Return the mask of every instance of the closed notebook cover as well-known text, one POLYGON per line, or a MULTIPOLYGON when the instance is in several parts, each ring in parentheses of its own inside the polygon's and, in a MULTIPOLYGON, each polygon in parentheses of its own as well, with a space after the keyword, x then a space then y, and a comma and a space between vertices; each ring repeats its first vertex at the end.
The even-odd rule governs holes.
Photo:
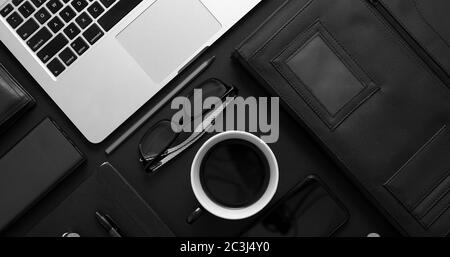
POLYGON ((236 50, 235 56, 272 94, 280 96, 288 110, 308 129, 342 167, 347 174, 386 216, 405 234, 419 236, 447 236, 450 232, 450 86, 443 83, 404 41, 367 0, 342 0, 338 1, 318 0, 293 0, 286 2, 236 50))
POLYGON ((109 235, 96 219, 95 214, 97 212, 110 216, 120 229, 120 233, 126 237, 170 237, 174 235, 170 230, 154 211, 129 184, 120 174, 115 168, 108 163, 105 163, 73 193, 65 200, 51 213, 34 228, 31 231, 27 236, 50 237, 59 237, 68 232, 78 233, 82 237, 108 237, 109 235))
POLYGON ((45 119, 27 135, 15 146, 0 159, 0 231, 4 229, 10 224, 18 218, 41 198, 61 180, 82 163, 84 159, 80 153, 66 138, 50 119, 45 119))
POLYGON ((4 131, 8 125, 24 111, 30 107, 34 105, 34 100, 19 84, 7 71, 4 66, 0 64, 0 132, 4 131))

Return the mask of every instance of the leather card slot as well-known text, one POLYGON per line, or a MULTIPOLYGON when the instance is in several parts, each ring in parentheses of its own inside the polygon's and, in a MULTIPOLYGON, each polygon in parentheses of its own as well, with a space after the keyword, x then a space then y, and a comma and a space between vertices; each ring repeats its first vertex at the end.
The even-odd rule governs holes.
MULTIPOLYGON (((384 186, 406 209, 417 218, 424 227, 429 228, 440 219, 450 204, 450 132, 447 126, 443 126, 389 179, 384 186)), ((450 219, 445 222, 450 225, 450 219)))
POLYGON ((302 98, 327 126, 332 130, 336 129, 342 122, 364 102, 379 90, 368 76, 346 52, 327 30, 320 21, 317 21, 309 30, 295 38, 284 50, 271 61, 272 64, 276 69, 286 80, 289 84, 302 98))
POLYGON ((433 234, 444 237, 446 236, 450 236, 450 206, 448 203, 446 207, 446 208, 440 212, 438 216, 432 220, 431 224, 430 224, 428 229, 433 232, 433 234))
MULTIPOLYGON (((425 216, 421 219, 421 222, 427 227, 431 227, 441 216, 449 207, 450 205, 450 194, 448 189, 444 195, 443 193, 443 197, 438 200, 434 205, 433 203, 433 208, 429 210, 425 216)), ((448 220, 448 225, 450 225, 450 220, 448 220)))
POLYGON ((414 213, 419 218, 423 219, 428 216, 429 217, 434 215, 430 215, 430 211, 431 212, 438 207, 438 206, 441 202, 445 202, 447 199, 447 203, 450 203, 450 176, 446 176, 448 177, 441 183, 415 208, 414 213))

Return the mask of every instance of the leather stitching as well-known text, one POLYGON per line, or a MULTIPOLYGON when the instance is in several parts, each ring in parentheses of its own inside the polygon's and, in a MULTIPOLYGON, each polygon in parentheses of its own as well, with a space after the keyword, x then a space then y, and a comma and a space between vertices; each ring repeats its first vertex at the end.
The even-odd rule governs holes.
POLYGON ((396 32, 394 32, 390 25, 379 13, 374 11, 370 5, 364 0, 360 0, 367 8, 384 26, 383 26, 393 40, 403 46, 399 49, 403 49, 404 53, 406 53, 408 57, 412 60, 417 64, 421 66, 427 76, 436 82, 444 88, 445 88, 448 93, 450 93, 450 84, 448 88, 425 64, 422 59, 413 52, 413 51, 396 32))
MULTIPOLYGON (((398 192, 395 192, 398 190, 393 190, 389 185, 408 165, 414 161, 416 157, 427 152, 427 147, 433 144, 447 128, 446 124, 437 132, 410 157, 407 162, 404 163, 383 185, 383 186, 394 198, 398 202, 408 210, 412 215, 423 227, 427 229, 429 227, 421 221, 422 217, 413 213, 418 206, 446 179, 450 176, 450 170, 440 179, 436 182, 432 184, 429 188, 422 193, 420 198, 412 206, 401 201, 397 196, 398 192)), ((440 199, 435 200, 438 202, 440 199)), ((431 211, 432 207, 429 208, 431 211)))
MULTIPOLYGON (((426 48, 416 36, 416 35, 412 33, 407 29, 409 27, 400 19, 396 18, 395 20, 407 31, 408 31, 410 36, 423 48, 426 49, 426 48)), ((442 60, 433 57, 433 61, 434 59, 439 65, 443 67, 445 65, 440 61, 442 60)), ((387 5, 383 5, 392 13, 393 13, 392 9, 387 5)), ((424 69, 428 69, 428 67, 424 64, 420 63, 421 65, 424 69)), ((444 44, 447 44, 445 40, 444 39, 444 44)), ((406 48, 409 48, 409 46, 405 45, 406 48)), ((422 60, 418 57, 420 61, 422 60)), ((386 25, 390 26, 389 24, 386 25)), ((441 37, 440 35, 437 36, 441 37)), ((433 75, 435 74, 433 73, 432 73, 433 75)))
POLYGON ((420 5, 418 1, 417 0, 413 0, 415 9, 416 9, 419 15, 423 20, 431 29, 434 33, 435 32, 438 36, 444 43, 448 47, 450 47, 450 44, 440 32, 436 29, 434 25, 432 25, 430 21, 426 18, 424 13, 423 12, 422 8, 420 8, 420 5))
POLYGON ((271 63, 280 74, 290 85, 295 91, 297 91, 314 112, 318 115, 331 130, 334 130, 361 106, 365 102, 381 88, 373 86, 375 84, 372 80, 366 73, 361 66, 353 57, 349 55, 347 49, 340 49, 342 53, 337 50, 336 46, 342 48, 342 44, 338 42, 335 38, 318 19, 305 31, 301 33, 293 40, 276 56, 272 59, 271 63), (317 98, 303 82, 301 88, 296 87, 297 83, 290 77, 293 76, 301 81, 289 67, 284 67, 286 66, 285 62, 290 59, 297 53, 303 49, 305 45, 317 36, 320 36, 327 46, 345 66, 361 84, 363 88, 354 96, 342 106, 337 111, 334 115, 330 113, 322 103, 317 98), (293 47, 298 44, 299 40, 303 44, 286 58, 285 60, 280 60, 289 48, 293 47), (346 108, 351 108, 346 114, 342 114, 342 111, 346 108), (312 34, 314 33, 312 37, 305 39, 306 35, 312 34), (322 108, 318 110, 317 105, 321 106, 322 108), (354 64, 359 71, 355 71, 354 64), (304 90, 310 93, 305 95, 304 90), (364 77, 368 80, 369 81, 364 81, 364 77), (328 114, 328 116, 324 114, 324 112, 328 114), (348 63, 349 61, 354 63, 348 63), (315 100, 314 102, 311 98, 315 100))
MULTIPOLYGON (((450 205, 447 206, 447 207, 442 210, 439 214, 439 215, 436 216, 429 225, 428 228, 431 228, 439 219, 440 221, 440 219, 444 213, 445 213, 450 209, 450 205)), ((444 233, 444 234, 448 234, 446 233, 450 232, 450 229, 449 231, 444 233)))
POLYGON ((441 193, 440 193, 436 199, 432 201, 432 205, 426 209, 426 210, 425 214, 422 215, 417 218, 423 219, 429 214, 443 198, 450 193, 450 188, 446 189, 448 190, 445 190, 441 193))

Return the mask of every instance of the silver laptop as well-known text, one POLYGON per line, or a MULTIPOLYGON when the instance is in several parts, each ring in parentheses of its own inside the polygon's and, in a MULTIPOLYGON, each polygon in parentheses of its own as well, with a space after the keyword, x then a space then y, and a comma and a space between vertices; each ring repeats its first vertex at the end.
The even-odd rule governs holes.
POLYGON ((0 39, 90 142, 97 143, 102 141, 116 129, 179 73, 181 69, 200 53, 204 49, 213 43, 262 0, 0 0, 0 39))

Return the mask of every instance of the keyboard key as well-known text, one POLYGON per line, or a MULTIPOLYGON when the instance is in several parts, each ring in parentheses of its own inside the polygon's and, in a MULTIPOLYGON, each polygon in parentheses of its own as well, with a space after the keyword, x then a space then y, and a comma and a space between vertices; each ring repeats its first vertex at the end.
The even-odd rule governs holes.
POLYGON ((47 66, 47 67, 50 71, 56 77, 60 75, 65 69, 64 65, 56 58, 55 57, 47 66))
POLYGON ((27 42, 28 46, 35 52, 36 51, 48 41, 52 37, 52 33, 46 28, 45 27, 40 30, 28 41, 27 42))
POLYGON ((95 19, 101 15, 104 11, 104 8, 99 4, 101 3, 95 2, 88 8, 88 11, 94 19, 95 19))
POLYGON ((12 28, 16 28, 23 22, 23 18, 16 12, 13 12, 7 19, 7 21, 10 25, 12 28))
POLYGON ((79 36, 76 40, 71 43, 71 46, 74 51, 80 56, 81 55, 88 50, 89 47, 87 43, 80 37, 79 36))
POLYGON ((56 17, 55 17, 47 24, 50 29, 51 29, 53 33, 57 33, 59 31, 64 27, 64 23, 63 22, 60 18, 56 17))
POLYGON ((139 4, 144 0, 118 0, 120 1, 116 4, 99 19, 98 21, 100 25, 104 30, 108 32, 110 30, 119 22, 129 13, 139 4))
POLYGON ((76 54, 69 48, 66 48, 59 54, 59 58, 63 61, 66 66, 70 66, 77 58, 76 54))
POLYGON ((84 11, 81 15, 76 18, 76 21, 79 26, 83 29, 84 29, 91 24, 92 20, 89 15, 85 12, 84 11))
POLYGON ((21 13, 24 18, 28 18, 35 10, 35 9, 30 2, 26 2, 18 8, 19 12, 21 13))
POLYGON ((63 4, 59 1, 61 0, 50 0, 46 5, 49 10, 54 14, 56 14, 63 6, 63 4))
POLYGON ((97 24, 94 24, 86 30, 83 34, 84 38, 92 45, 98 41, 104 34, 102 30, 99 28, 97 24))
POLYGON ((16 6, 20 5, 24 0, 12 0, 12 3, 16 6))
POLYGON ((0 14, 3 16, 1 17, 6 17, 8 14, 12 12, 14 8, 11 4, 7 4, 2 10, 1 8, 0 14))
POLYGON ((32 18, 31 18, 22 25, 17 31, 17 32, 22 39, 25 40, 29 37, 36 31, 38 30, 39 26, 37 22, 32 18))
POLYGON ((70 40, 74 39, 81 31, 80 30, 74 23, 69 24, 64 30, 64 32, 70 40))
POLYGON ((46 63, 70 42, 61 34, 59 34, 54 38, 45 46, 37 53, 37 55, 41 60, 42 62, 46 63))
POLYGON ((76 14, 74 10, 69 6, 66 6, 60 13, 60 17, 67 23, 71 21, 72 19, 76 17, 76 14))
POLYGON ((100 0, 101 3, 107 8, 108 8, 117 0, 100 0))
POLYGON ((47 0, 31 0, 36 7, 38 7, 42 6, 42 4, 47 0))
POLYGON ((79 12, 81 12, 86 6, 87 8, 88 2, 86 0, 73 0, 71 3, 72 6, 79 12))
POLYGON ((34 16, 38 21, 40 24, 44 24, 46 22, 50 19, 51 15, 45 8, 40 8, 42 9, 38 10, 34 16))

